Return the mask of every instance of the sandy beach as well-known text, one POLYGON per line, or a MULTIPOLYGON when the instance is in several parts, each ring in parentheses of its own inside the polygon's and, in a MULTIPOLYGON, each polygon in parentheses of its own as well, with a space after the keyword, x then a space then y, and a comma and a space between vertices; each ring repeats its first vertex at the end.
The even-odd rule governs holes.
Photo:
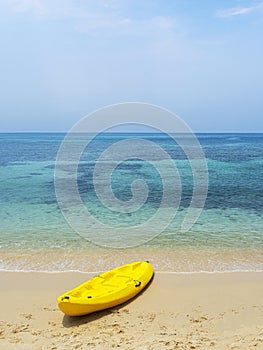
POLYGON ((0 348, 5 350, 12 349, 116 349, 156 350, 189 349, 263 349, 263 273, 259 272, 210 273, 181 274, 169 273, 156 273, 151 285, 140 295, 135 299, 121 306, 86 316, 73 318, 63 315, 57 307, 56 299, 59 295, 92 277, 95 274, 77 273, 1 272, 1 293, 0 304, 1 312, 0 335, 0 348))

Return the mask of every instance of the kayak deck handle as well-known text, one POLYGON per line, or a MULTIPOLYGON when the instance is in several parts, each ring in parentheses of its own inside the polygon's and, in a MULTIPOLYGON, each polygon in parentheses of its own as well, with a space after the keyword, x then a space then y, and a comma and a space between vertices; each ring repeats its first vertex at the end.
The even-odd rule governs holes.
POLYGON ((135 280, 134 279, 135 285, 135 287, 140 287, 141 285, 141 281, 135 280))

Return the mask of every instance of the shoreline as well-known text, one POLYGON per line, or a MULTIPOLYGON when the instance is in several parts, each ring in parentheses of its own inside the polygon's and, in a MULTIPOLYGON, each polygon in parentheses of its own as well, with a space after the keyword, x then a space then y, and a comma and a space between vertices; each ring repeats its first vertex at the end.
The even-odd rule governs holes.
POLYGON ((94 273, 61 272, 57 273, 25 272, 8 272, 0 271, 1 280, 0 299, 1 317, 0 326, 0 348, 9 349, 29 350, 40 349, 64 350, 69 349, 94 349, 99 350, 119 348, 126 350, 141 349, 145 350, 200 349, 227 349, 238 348, 244 350, 260 348, 263 344, 263 299, 263 272, 204 273, 184 274, 156 272, 152 283, 136 298, 122 305, 96 313, 80 317, 67 317, 57 307, 56 298, 63 293, 73 288, 94 276, 94 273))
MULTIPOLYGON (((202 274, 206 275, 223 274, 243 274, 256 273, 254 274, 260 273, 258 274, 263 273, 263 269, 258 269, 260 270, 236 270, 214 271, 161 271, 155 270, 155 273, 159 274, 184 275, 195 275, 202 274)), ((95 274, 99 274, 105 272, 105 270, 89 271, 74 270, 56 271, 33 270, 6 270, 2 269, 1 271, 0 269, 0 274, 5 273, 20 273, 31 274, 29 273, 36 274, 68 274, 73 273, 86 275, 95 274)))
POLYGON ((57 272, 97 272, 106 271, 133 261, 142 261, 146 260, 150 261, 153 266, 155 271, 164 272, 189 273, 243 272, 263 271, 263 249, 225 250, 186 249, 162 248, 152 248, 146 247, 138 249, 120 250, 109 249, 69 250, 64 249, 28 250, 0 250, 0 271, 57 272))

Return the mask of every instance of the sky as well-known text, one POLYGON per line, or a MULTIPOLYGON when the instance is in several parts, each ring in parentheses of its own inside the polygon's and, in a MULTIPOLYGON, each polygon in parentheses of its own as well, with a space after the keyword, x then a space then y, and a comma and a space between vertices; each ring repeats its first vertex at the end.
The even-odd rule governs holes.
POLYGON ((155 104, 174 112, 184 120, 194 132, 263 132, 263 1, 241 0, 76 0, 0 0, 0 43, 1 47, 0 62, 0 132, 25 132, 41 131, 66 132, 81 118, 99 108, 121 102, 141 102, 155 104))

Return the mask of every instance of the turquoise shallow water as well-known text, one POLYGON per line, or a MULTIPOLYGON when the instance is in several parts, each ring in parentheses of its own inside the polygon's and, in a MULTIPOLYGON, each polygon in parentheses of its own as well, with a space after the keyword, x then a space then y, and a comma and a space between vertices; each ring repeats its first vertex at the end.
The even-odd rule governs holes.
MULTIPOLYGON (((153 165, 138 159, 130 159, 120 164, 112 175, 112 187, 114 194, 118 199, 126 201, 132 198, 131 183, 137 179, 144 179, 148 186, 149 192, 146 203, 138 210, 131 213, 120 213, 105 207, 99 200, 94 189, 92 175, 100 154, 115 142, 128 138, 133 139, 144 138, 157 144, 171 155, 178 169, 182 185, 182 194, 179 208, 175 218, 164 232, 140 246, 139 251, 149 255, 155 259, 156 266, 162 266, 162 260, 166 259, 165 266, 178 267, 179 257, 184 262, 178 271, 188 264, 188 270, 199 270, 228 269, 261 269, 263 261, 263 134, 201 134, 197 135, 206 157, 209 176, 209 186, 207 199, 201 215, 188 233, 181 233, 180 227, 192 197, 193 187, 193 178, 190 165, 183 152, 170 138, 162 134, 104 134, 94 139, 81 157, 78 172, 78 189, 83 202, 96 219, 107 225, 118 228, 142 223, 149 219, 158 209, 162 195, 162 179, 153 165), (213 261, 209 269, 209 261, 213 261)), ((0 239, 1 269, 24 269, 49 270, 82 269, 87 262, 86 253, 97 262, 99 253, 104 261, 117 261, 116 255, 112 256, 109 250, 104 250, 80 236, 68 225, 58 206, 54 188, 54 168, 57 152, 65 134, 0 134, 0 239), (37 263, 37 254, 42 262, 41 267, 37 263), (45 256, 50 263, 44 264, 45 256)), ((96 231, 96 235, 103 241, 108 240, 106 231, 96 231)), ((120 254, 123 261, 135 251, 128 249, 120 254)), ((121 242, 128 238, 117 232, 114 240, 121 242)), ((69 173, 64 170, 65 184, 69 173)), ((163 162, 164 167, 168 173, 170 168, 163 162)))

